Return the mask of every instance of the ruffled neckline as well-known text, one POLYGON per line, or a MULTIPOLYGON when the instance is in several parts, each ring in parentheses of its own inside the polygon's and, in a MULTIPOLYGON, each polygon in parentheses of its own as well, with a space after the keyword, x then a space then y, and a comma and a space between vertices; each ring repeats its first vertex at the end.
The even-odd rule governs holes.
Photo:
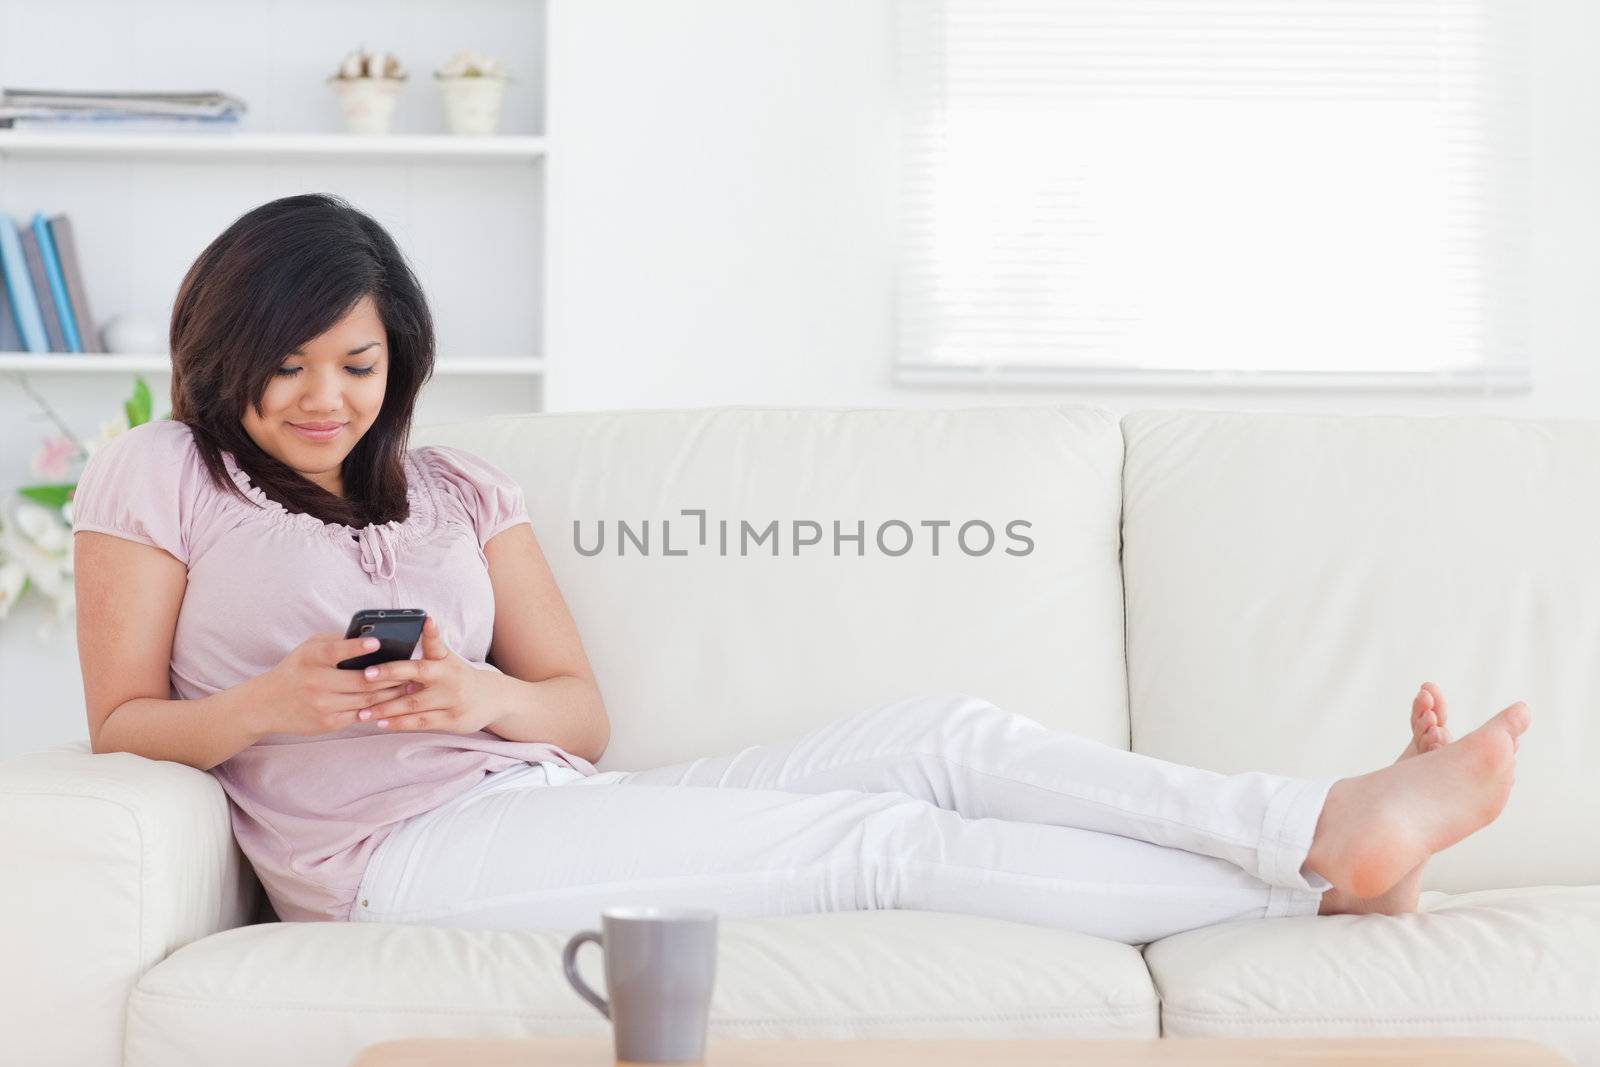
POLYGON ((437 508, 427 481, 427 472, 415 450, 408 452, 403 461, 407 477, 408 515, 406 519, 358 527, 324 521, 308 513, 292 513, 252 483, 248 475, 237 463, 233 454, 224 450, 221 454, 226 469, 234 482, 247 497, 262 508, 273 521, 281 525, 321 533, 338 543, 349 545, 354 541, 365 542, 380 534, 387 540, 411 542, 432 532, 437 523, 437 508))

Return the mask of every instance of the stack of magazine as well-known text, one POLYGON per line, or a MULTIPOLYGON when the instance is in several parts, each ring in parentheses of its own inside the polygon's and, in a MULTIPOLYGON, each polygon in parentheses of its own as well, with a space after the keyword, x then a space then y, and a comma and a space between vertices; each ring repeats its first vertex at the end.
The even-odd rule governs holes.
POLYGON ((27 226, 19 227, 10 214, 0 214, 0 346, 0 351, 38 353, 99 353, 104 351, 91 315, 70 220, 66 215, 47 216, 37 212, 27 226))
POLYGON ((235 129, 247 107, 242 100, 218 91, 182 92, 120 92, 51 90, 0 88, 0 127, 20 128, 105 129, 235 129))

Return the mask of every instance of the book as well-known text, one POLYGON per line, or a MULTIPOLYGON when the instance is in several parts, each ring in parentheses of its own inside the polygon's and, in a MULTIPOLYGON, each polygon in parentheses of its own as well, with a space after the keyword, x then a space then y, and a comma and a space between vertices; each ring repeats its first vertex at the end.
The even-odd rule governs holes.
POLYGON ((66 344, 66 351, 73 353, 82 353, 83 349, 72 313, 70 302, 64 279, 46 218, 42 212, 37 212, 31 222, 31 227, 43 258, 49 293, 59 320, 66 344))
POLYGON ((105 351, 90 309, 86 288, 81 273, 73 228, 67 215, 56 215, 49 220, 51 235, 66 285, 73 316, 84 353, 101 353, 105 351))
POLYGON ((4 109, 0 109, 0 128, 7 130, 81 130, 98 132, 104 130, 171 130, 183 133, 212 133, 219 130, 237 130, 241 127, 236 114, 225 118, 197 118, 180 115, 103 115, 90 112, 74 115, 11 115, 4 109))
POLYGON ((26 349, 29 353, 45 353, 48 348, 38 301, 31 284, 17 226, 9 214, 0 213, 0 266, 11 308, 26 349))
POLYGON ((245 106, 243 101, 219 90, 171 91, 129 90, 73 90, 6 88, 0 90, 4 98, 49 102, 105 101, 135 106, 151 102, 178 105, 201 106, 227 105, 241 108, 245 106))
POLYGON ((53 129, 77 131, 92 130, 96 132, 134 130, 182 132, 205 134, 236 131, 242 126, 237 116, 214 118, 175 116, 160 117, 113 115, 108 116, 91 113, 68 115, 51 114, 42 116, 24 115, 8 117, 5 109, 0 109, 0 129, 53 129))
POLYGON ((0 91, 0 118, 41 117, 87 115, 110 117, 122 115, 146 117, 155 116, 187 117, 208 119, 235 118, 247 108, 243 100, 217 91, 189 92, 88 92, 18 89, 8 88, 0 91))
POLYGON ((37 237, 32 228, 22 227, 19 235, 27 270, 45 333, 48 352, 67 352, 65 339, 54 303, 50 297, 43 256, 38 246, 37 237))
MULTIPOLYGON (((0 292, 0 352, 19 352, 24 350, 22 339, 14 316, 11 310, 9 298, 0 292)), ((4 282, 0 279, 0 290, 5 290, 4 282)))

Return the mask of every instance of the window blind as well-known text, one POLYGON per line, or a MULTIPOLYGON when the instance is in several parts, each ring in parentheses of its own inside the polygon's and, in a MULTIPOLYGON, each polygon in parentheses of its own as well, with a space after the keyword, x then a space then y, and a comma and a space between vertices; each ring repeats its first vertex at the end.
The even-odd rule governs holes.
POLYGON ((982 379, 1026 381, 1214 381, 1219 375, 1272 381, 1523 384, 1527 365, 1522 342, 1521 199, 1523 26, 1517 3, 1459 0, 900 0, 897 10, 902 167, 897 242, 898 380, 982 379))

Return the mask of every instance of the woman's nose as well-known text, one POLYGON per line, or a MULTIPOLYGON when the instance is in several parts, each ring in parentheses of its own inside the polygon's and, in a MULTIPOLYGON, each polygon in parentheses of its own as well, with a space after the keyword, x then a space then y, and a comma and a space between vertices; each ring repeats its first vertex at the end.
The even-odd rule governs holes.
POLYGON ((342 405, 341 397, 343 385, 336 375, 330 374, 312 376, 305 405, 308 409, 321 410, 338 410, 342 405))

